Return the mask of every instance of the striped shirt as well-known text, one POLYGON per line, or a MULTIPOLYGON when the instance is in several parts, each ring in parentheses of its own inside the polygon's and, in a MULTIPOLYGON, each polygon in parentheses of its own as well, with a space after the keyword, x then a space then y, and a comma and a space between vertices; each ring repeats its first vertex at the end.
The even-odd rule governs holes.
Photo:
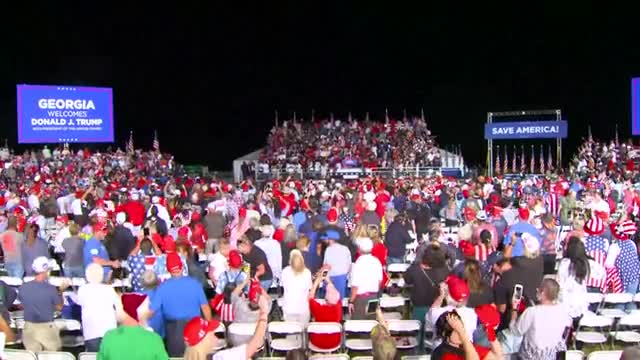
MULTIPOLYGON (((599 264, 604 267, 608 248, 608 241, 604 238, 600 236, 596 235, 590 235, 585 240, 585 247, 587 254, 595 260, 599 264)), ((595 279, 590 277, 587 281, 586 285, 589 287, 603 288, 606 284, 606 280, 602 279, 595 279)))

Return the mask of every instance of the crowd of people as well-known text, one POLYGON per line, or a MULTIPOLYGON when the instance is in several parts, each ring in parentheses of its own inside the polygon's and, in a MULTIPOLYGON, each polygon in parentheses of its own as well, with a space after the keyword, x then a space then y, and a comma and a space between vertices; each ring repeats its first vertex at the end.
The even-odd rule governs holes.
POLYGON ((270 133, 267 144, 259 160, 258 171, 268 173, 274 170, 283 170, 291 172, 315 174, 324 178, 329 171, 344 168, 408 168, 438 166, 442 164, 441 154, 423 117, 403 118, 402 120, 388 119, 384 121, 359 121, 349 115, 346 121, 332 118, 318 119, 308 122, 297 120, 284 121, 281 126, 274 126, 270 133))
MULTIPOLYGON (((263 348, 267 323, 275 319, 303 324, 377 318, 380 325, 371 332, 376 359, 392 359, 399 353, 383 312, 369 309, 382 296, 408 295, 410 310, 406 317, 422 322, 419 345, 434 358, 497 359, 510 352, 524 359, 555 359, 558 352, 565 350, 581 318, 594 314, 586 293, 637 293, 640 280, 637 223, 640 206, 640 186, 632 180, 639 170, 627 168, 623 176, 597 176, 581 170, 569 175, 453 179, 439 176, 386 179, 372 177, 350 180, 296 180, 289 178, 257 184, 249 179, 235 185, 209 177, 187 177, 171 156, 154 151, 72 151, 63 147, 16 154, 0 151, 0 242, 6 274, 25 281, 17 290, 2 282, 0 329, 10 343, 19 340, 28 351, 59 350, 63 344, 53 319, 59 314, 80 319, 86 352, 97 352, 102 359, 185 357, 189 359, 248 359, 263 348), (235 323, 256 323, 254 334, 219 337, 220 329, 235 323), (53 285, 49 275, 59 264, 62 278, 85 278, 84 285, 70 287, 69 280, 53 285), (409 264, 399 280, 387 272, 391 264, 409 264), (25 327, 16 330, 14 299, 19 300, 25 327), (111 283, 129 279, 131 291, 115 290, 111 283), (82 309, 78 315, 64 313, 65 307, 82 309)), ((359 161, 408 161, 397 157, 397 146, 415 146, 415 161, 423 161, 428 132, 422 119, 414 119, 412 128, 406 120, 382 124, 332 121, 285 125, 272 134, 267 157, 275 161, 323 162, 332 166, 352 157, 359 161), (305 140, 310 133, 324 134, 328 142, 308 145, 305 140), (334 154, 329 144, 349 143, 334 154)), ((340 349, 341 332, 310 335, 308 349, 340 349)), ((621 310, 631 311, 635 304, 622 304, 621 310)), ((306 349, 286 356, 305 356, 306 349)))

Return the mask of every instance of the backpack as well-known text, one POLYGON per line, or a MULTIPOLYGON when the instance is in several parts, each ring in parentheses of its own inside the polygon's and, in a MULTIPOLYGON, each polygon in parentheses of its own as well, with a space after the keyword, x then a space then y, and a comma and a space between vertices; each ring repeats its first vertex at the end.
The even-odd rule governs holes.
POLYGON ((214 311, 220 316, 220 320, 224 322, 231 322, 235 320, 235 315, 233 309, 233 305, 231 299, 231 295, 233 291, 236 287, 236 283, 239 277, 240 273, 238 273, 232 282, 229 278, 229 273, 225 271, 224 275, 227 281, 222 294, 217 294, 211 302, 211 305, 214 311))

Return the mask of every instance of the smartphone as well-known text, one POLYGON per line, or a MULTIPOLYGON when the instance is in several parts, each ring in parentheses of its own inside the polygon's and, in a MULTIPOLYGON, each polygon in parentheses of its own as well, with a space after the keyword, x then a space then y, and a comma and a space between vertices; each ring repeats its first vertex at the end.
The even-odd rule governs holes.
POLYGON ((523 295, 523 285, 519 284, 516 284, 514 287, 514 291, 512 300, 515 301, 519 302, 522 299, 523 295))
POLYGON ((377 310, 379 305, 379 299, 371 299, 373 300, 369 300, 367 304, 367 314, 372 314, 376 313, 377 310))
POLYGON ((521 232, 517 232, 514 234, 518 237, 521 237, 523 233, 521 232))

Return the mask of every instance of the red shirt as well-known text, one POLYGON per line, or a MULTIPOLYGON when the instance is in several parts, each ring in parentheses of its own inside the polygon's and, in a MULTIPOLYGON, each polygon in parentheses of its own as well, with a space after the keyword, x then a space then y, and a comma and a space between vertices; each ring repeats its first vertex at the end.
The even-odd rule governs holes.
POLYGON ((133 226, 139 226, 143 223, 145 216, 145 209, 143 204, 137 201, 129 201, 124 205, 124 209, 128 216, 130 221, 133 226))
MULTIPOLYGON (((342 319, 342 308, 341 301, 333 305, 319 303, 314 299, 309 299, 310 312, 316 322, 336 322, 340 323, 342 319)), ((341 333, 335 333, 333 334, 309 334, 309 341, 316 347, 324 349, 331 349, 341 345, 341 333)))
POLYGON ((205 227, 202 223, 197 223, 193 226, 191 238, 191 243, 201 249, 205 249, 205 244, 208 239, 208 234, 205 227))

